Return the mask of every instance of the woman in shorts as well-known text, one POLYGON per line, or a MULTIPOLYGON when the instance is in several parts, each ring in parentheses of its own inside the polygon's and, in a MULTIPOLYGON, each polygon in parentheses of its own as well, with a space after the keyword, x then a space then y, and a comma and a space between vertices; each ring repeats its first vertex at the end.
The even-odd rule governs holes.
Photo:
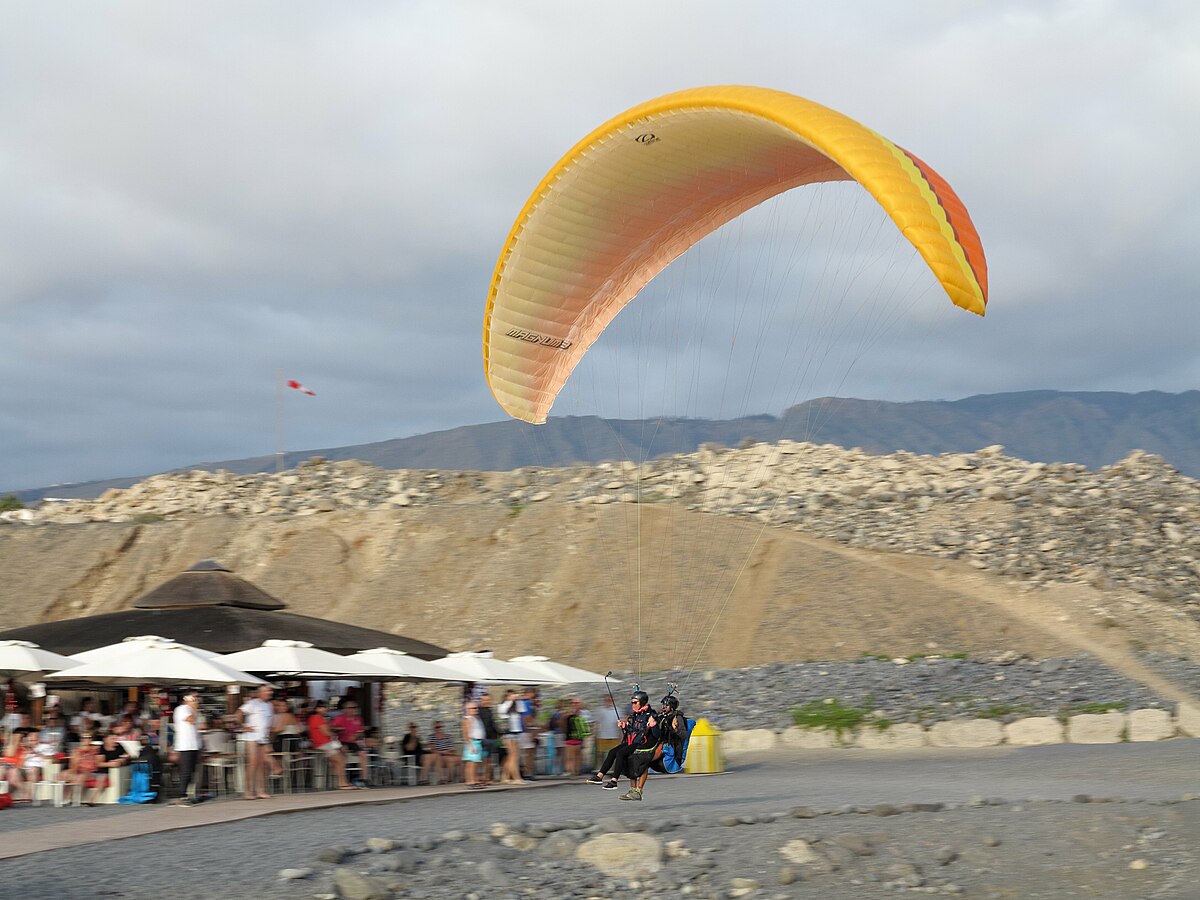
POLYGON ((307 722, 309 741, 313 749, 322 752, 330 769, 334 772, 340 790, 354 790, 355 788, 349 784, 346 776, 345 757, 341 742, 334 737, 331 727, 326 717, 327 705, 324 701, 316 701, 307 722))
POLYGON ((64 782, 70 784, 79 784, 81 793, 91 790, 90 802, 94 802, 99 793, 107 784, 107 776, 98 775, 100 758, 98 749, 101 742, 95 740, 91 730, 85 730, 81 737, 81 742, 71 753, 67 770, 59 778, 64 782))
POLYGON ((474 702, 467 702, 462 722, 463 758, 465 765, 464 779, 467 787, 473 789, 484 787, 477 779, 477 766, 484 761, 483 741, 486 732, 478 713, 478 704, 474 702))

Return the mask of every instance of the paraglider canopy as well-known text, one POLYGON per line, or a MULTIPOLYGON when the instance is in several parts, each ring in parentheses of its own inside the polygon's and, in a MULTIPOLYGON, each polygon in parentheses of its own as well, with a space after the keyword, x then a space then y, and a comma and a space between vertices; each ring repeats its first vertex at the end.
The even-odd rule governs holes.
POLYGON ((832 181, 856 181, 875 199, 924 260, 954 304, 982 316, 987 303, 987 272, 981 241, 962 202, 942 178, 916 156, 838 112, 791 94, 757 87, 723 86, 680 91, 639 105, 603 124, 573 147, 542 179, 518 216, 503 247, 491 283, 484 321, 483 348, 487 381, 499 404, 513 417, 536 424, 543 423, 558 394, 583 356, 624 306, 669 263, 706 235, 766 200, 794 187, 832 181))

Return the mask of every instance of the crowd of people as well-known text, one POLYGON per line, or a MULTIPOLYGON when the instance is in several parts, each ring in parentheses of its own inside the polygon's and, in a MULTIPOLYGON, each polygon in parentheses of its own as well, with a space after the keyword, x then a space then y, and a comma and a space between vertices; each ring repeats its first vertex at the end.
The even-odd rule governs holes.
POLYGON ((28 713, 16 713, 11 716, 0 759, 0 782, 6 783, 8 793, 14 802, 30 801, 38 782, 55 781, 78 786, 83 802, 93 806, 96 799, 108 786, 112 771, 131 762, 130 745, 147 745, 147 759, 154 758, 158 722, 143 718, 134 703, 127 703, 116 715, 106 716, 96 711, 94 699, 86 696, 75 714, 68 719, 57 706, 48 710, 40 727, 33 725, 28 713))
POLYGON ((498 705, 485 686, 468 686, 461 721, 451 732, 443 721, 435 721, 428 739, 421 740, 416 723, 410 722, 400 745, 400 753, 416 760, 420 784, 462 780, 469 788, 481 788, 494 783, 523 785, 538 777, 539 768, 544 775, 576 775, 584 772, 584 748, 593 748, 596 720, 579 698, 560 698, 544 709, 536 688, 506 691, 498 705))
POLYGON ((3 744, 0 777, 14 802, 31 800, 35 784, 50 780, 78 786, 83 802, 92 805, 109 784, 112 770, 132 764, 135 758, 150 763, 159 797, 189 807, 204 795, 197 783, 206 759, 237 759, 239 741, 244 759, 243 797, 248 800, 270 799, 271 780, 296 776, 284 767, 295 757, 321 758, 336 789, 349 791, 367 788, 372 771, 408 765, 422 784, 463 781, 472 790, 492 784, 525 784, 541 776, 576 776, 590 773, 601 754, 605 760, 589 781, 613 790, 621 777, 629 778, 629 791, 622 799, 640 800, 649 768, 660 767, 663 749, 678 743, 680 724, 677 699, 668 695, 656 713, 644 692, 636 691, 624 715, 605 705, 594 716, 577 696, 542 702, 537 689, 506 690, 498 704, 485 686, 467 685, 460 722, 435 721, 425 737, 411 721, 394 754, 384 754, 378 729, 366 726, 355 697, 343 698, 333 711, 325 701, 276 698, 272 686, 262 685, 231 716, 204 715, 200 693, 186 692, 174 706, 153 715, 140 712, 136 703, 128 703, 114 716, 97 713, 93 698, 84 698, 69 720, 58 707, 49 709, 41 726, 30 725, 28 716, 19 716, 3 744), (161 774, 165 766, 175 775, 171 799, 161 797, 161 774))
POLYGON ((94 697, 82 698, 77 712, 68 719, 57 705, 46 711, 42 725, 33 725, 29 713, 10 713, 0 743, 0 780, 11 803, 31 801, 38 782, 78 785, 82 802, 92 806, 109 785, 112 770, 133 764, 135 759, 147 762, 155 784, 160 787, 164 766, 176 774, 175 804, 189 807, 200 796, 197 776, 205 759, 236 757, 240 741, 245 759, 245 799, 268 799, 267 782, 270 776, 284 776, 284 761, 309 749, 323 755, 338 788, 350 791, 366 787, 373 757, 381 750, 378 729, 366 727, 354 699, 345 699, 332 715, 325 701, 294 701, 274 698, 271 686, 262 686, 230 716, 202 714, 200 693, 186 692, 170 711, 141 711, 136 703, 126 703, 114 716, 98 713, 94 697))

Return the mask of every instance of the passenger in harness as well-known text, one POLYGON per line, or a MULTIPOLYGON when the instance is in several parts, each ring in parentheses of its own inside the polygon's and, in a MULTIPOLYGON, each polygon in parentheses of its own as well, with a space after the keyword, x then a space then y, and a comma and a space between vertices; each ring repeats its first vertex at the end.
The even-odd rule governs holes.
POLYGON ((648 743, 643 748, 634 750, 626 769, 631 781, 631 790, 620 799, 641 801, 650 769, 665 773, 673 773, 681 771, 693 722, 689 722, 678 710, 678 700, 674 695, 675 686, 671 684, 671 690, 660 702, 660 711, 649 718, 648 743))
POLYGON ((695 723, 679 711, 679 700, 672 692, 662 698, 658 717, 662 751, 654 761, 651 767, 655 771, 670 774, 676 773, 682 770, 692 729, 695 723))

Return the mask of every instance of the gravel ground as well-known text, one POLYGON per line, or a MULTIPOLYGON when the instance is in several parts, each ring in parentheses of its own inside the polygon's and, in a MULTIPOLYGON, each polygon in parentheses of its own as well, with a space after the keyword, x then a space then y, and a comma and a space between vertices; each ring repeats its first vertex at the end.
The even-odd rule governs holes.
MULTIPOLYGON (((23 899, 112 896, 126 898, 254 896, 262 899, 368 895, 422 898, 610 897, 619 895, 725 897, 876 898, 914 892, 985 898, 1195 898, 1200 880, 1200 801, 1195 798, 1200 742, 1181 740, 1160 743, 1049 747, 986 751, 772 753, 750 757, 728 776, 652 779, 643 803, 622 803, 615 794, 577 783, 290 814, 45 853, 0 863, 0 885, 20 884, 23 899), (597 838, 612 843, 602 861, 617 867, 611 875, 575 857, 578 847, 597 838), (285 881, 284 869, 302 877, 285 881)), ((83 827, 101 810, 18 810, 26 824, 71 818, 83 827)))
POLYGON ((1200 664, 1187 658, 1150 651, 1143 651, 1137 654, 1139 661, 1148 668, 1194 695, 1200 696, 1200 664))

